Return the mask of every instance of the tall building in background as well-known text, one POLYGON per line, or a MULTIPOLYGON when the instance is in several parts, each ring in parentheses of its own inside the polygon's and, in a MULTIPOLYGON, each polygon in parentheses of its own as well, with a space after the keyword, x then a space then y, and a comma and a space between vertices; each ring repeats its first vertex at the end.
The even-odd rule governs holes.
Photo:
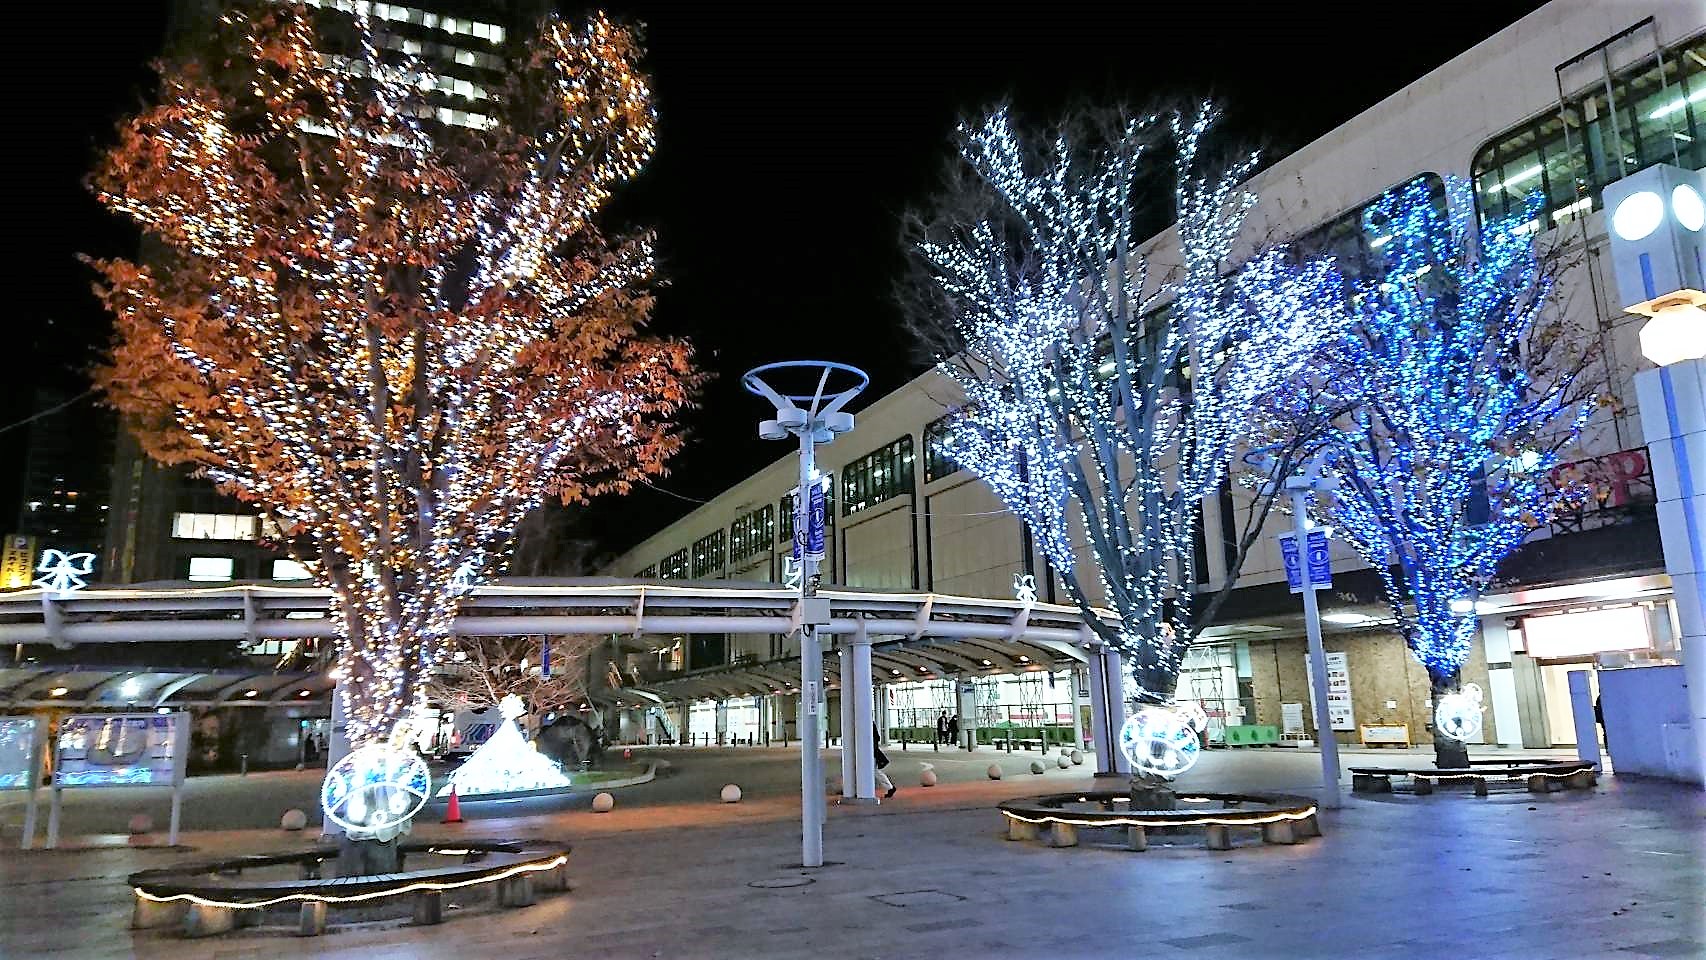
MULTIPOLYGON (((126 583, 157 580, 222 581, 226 580, 299 578, 306 575, 268 532, 253 507, 221 495, 207 482, 181 467, 164 467, 147 459, 132 436, 120 436, 111 474, 110 521, 96 574, 102 581, 126 583)), ((323 14, 326 36, 337 37, 355 13, 367 14, 376 30, 379 48, 399 58, 416 57, 431 88, 423 108, 423 120, 479 130, 490 123, 485 109, 498 93, 506 48, 527 36, 552 5, 546 0, 416 0, 410 4, 369 2, 365 0, 305 0, 323 14)), ((184 54, 199 39, 210 35, 225 4, 210 0, 177 0, 172 8, 166 44, 168 56, 184 54)), ((359 72, 362 64, 350 61, 351 72, 359 72)))

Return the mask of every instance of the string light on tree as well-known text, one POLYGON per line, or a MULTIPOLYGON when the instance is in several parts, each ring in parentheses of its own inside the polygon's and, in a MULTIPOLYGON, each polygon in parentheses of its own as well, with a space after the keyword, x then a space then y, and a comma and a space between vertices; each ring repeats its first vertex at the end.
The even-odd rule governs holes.
POLYGON ((100 383, 154 458, 195 466, 233 495, 262 505, 311 559, 307 567, 330 590, 352 744, 382 740, 446 648, 459 593, 502 572, 509 538, 520 519, 551 496, 574 502, 660 472, 681 441, 670 421, 697 382, 686 344, 642 336, 653 264, 651 237, 606 238, 594 223, 610 194, 651 156, 655 114, 634 34, 600 14, 576 25, 552 15, 508 63, 508 78, 481 107, 490 120, 478 130, 435 122, 418 59, 379 49, 369 3, 328 5, 322 10, 256 0, 226 11, 206 53, 163 66, 157 102, 126 122, 90 179, 101 202, 133 220, 171 255, 150 264, 92 260, 118 332, 100 383), (325 18, 344 18, 335 46, 318 32, 325 18))
POLYGON ((1209 175, 1198 169, 1202 143, 1218 112, 1205 103, 1192 114, 1122 120, 1114 134, 1091 142, 1060 132, 1039 146, 1024 141, 1003 110, 959 129, 959 152, 985 212, 971 219, 952 211, 943 225, 922 231, 916 249, 933 285, 925 325, 953 327, 962 348, 939 364, 965 395, 942 442, 947 456, 979 477, 1028 527, 1063 586, 1102 641, 1119 651, 1127 673, 1127 693, 1141 703, 1169 711, 1189 636, 1191 587, 1197 580, 1191 539, 1199 501, 1220 485, 1236 446, 1261 424, 1262 399, 1295 375, 1312 352, 1343 329, 1331 264, 1297 263, 1280 248, 1256 254, 1227 275, 1225 263, 1256 197, 1237 186, 1256 168, 1251 155, 1209 175), (1170 148, 1183 268, 1175 277, 1150 270, 1140 209, 1151 148, 1159 138, 1170 148), (1116 621, 1099 617, 1071 535, 1074 518, 1081 518, 1094 569, 1116 621))
MULTIPOLYGON (((1536 250, 1533 225, 1542 210, 1536 194, 1513 219, 1484 223, 1472 237, 1473 198, 1466 183, 1423 178, 1381 197, 1365 212, 1365 231, 1386 237, 1349 291, 1356 325, 1310 384, 1315 396, 1297 402, 1341 410, 1320 436, 1323 470, 1337 480, 1336 490, 1316 496, 1314 505, 1381 577, 1386 598, 1413 654, 1428 670, 1436 703, 1453 691, 1478 629, 1476 603, 1501 564, 1548 516, 1566 492, 1550 476, 1597 406, 1587 369, 1597 357, 1591 341, 1575 337, 1551 306, 1555 264, 1536 250)), ((1442 767, 1467 762, 1459 742, 1435 742, 1442 767)))

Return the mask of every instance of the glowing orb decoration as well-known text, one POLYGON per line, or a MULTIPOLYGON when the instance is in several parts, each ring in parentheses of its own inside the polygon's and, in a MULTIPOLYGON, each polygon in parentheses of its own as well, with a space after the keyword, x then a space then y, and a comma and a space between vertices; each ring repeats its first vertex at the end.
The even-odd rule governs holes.
POLYGON ((1200 748, 1199 735, 1186 711, 1155 705, 1141 706, 1127 718, 1119 733, 1120 749, 1136 770, 1170 779, 1190 769, 1197 761, 1200 748))
POLYGON ((1463 686, 1459 691, 1442 695, 1436 707, 1435 720, 1436 728, 1446 736, 1459 741, 1467 741, 1479 736, 1482 729, 1483 695, 1478 685, 1470 683, 1463 686))
POLYGON ((388 840, 403 832, 409 821, 422 807, 430 794, 430 774, 424 761, 414 751, 388 743, 375 743, 357 749, 344 756, 328 773, 322 786, 321 801, 327 820, 344 829, 352 838, 388 840))

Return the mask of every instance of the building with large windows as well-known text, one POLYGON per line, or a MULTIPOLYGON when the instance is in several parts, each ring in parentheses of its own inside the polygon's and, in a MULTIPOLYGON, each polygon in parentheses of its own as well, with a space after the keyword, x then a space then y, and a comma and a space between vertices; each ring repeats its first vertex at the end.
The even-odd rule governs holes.
MULTIPOLYGON (((1262 199, 1246 235, 1284 238, 1355 264, 1381 243, 1381 233, 1361 215, 1373 198, 1416 179, 1467 178, 1482 217, 1505 216, 1515 198, 1540 189, 1546 204, 1531 228, 1568 248, 1576 264, 1562 277, 1559 300, 1571 321, 1602 344, 1601 389, 1615 400, 1596 415, 1563 472, 1591 479, 1592 496, 1539 527, 1477 606, 1484 629, 1463 676, 1488 691, 1487 742, 1527 748, 1573 744, 1566 673, 1676 656, 1674 617, 1657 534, 1652 473, 1638 423, 1633 375, 1643 363, 1637 347, 1638 318, 1622 313, 1606 271, 1606 229, 1599 196, 1606 184, 1659 161, 1697 170, 1706 165, 1706 8, 1695 0, 1555 0, 1257 175, 1251 186, 1262 199)), ((1018 578, 1033 577, 1040 601, 1065 599, 1023 526, 976 478, 943 457, 939 444, 947 382, 928 374, 859 410, 857 430, 818 451, 818 465, 831 478, 824 583, 967 596, 1013 597, 1018 578)), ((1214 623, 1205 626, 1185 666, 1182 694, 1203 702, 1218 737, 1231 727, 1270 726, 1295 739, 1314 738, 1300 606, 1285 586, 1279 546, 1265 535, 1214 623)), ((1428 741, 1432 714, 1426 675, 1386 620, 1377 577, 1341 545, 1334 545, 1335 584, 1323 599, 1335 735, 1354 743, 1368 726, 1428 741)), ((779 581, 790 540, 796 463, 792 452, 630 550, 605 570, 618 576, 779 581)), ((935 710, 951 710, 968 682, 976 692, 976 724, 1068 724, 1077 685, 1039 665, 1027 675, 951 667, 943 662, 885 678, 891 728, 913 728, 935 710)), ((1201 592, 1221 589, 1244 516, 1242 495, 1229 489, 1204 506, 1197 555, 1201 592)), ((735 670, 796 652, 784 638, 734 636, 720 647, 695 641, 651 689, 668 691, 671 676, 735 670)), ((794 709, 784 696, 765 715, 786 718, 794 709)))

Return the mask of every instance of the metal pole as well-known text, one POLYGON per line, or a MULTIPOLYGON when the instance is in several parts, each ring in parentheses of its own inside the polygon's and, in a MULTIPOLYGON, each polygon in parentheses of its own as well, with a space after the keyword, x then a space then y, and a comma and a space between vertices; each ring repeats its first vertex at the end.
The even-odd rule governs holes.
POLYGON ((1321 805, 1329 810, 1341 807, 1337 743, 1332 730, 1327 697, 1327 675, 1316 594, 1308 563, 1307 487, 1292 486, 1291 494, 1295 540, 1301 568, 1302 593, 1308 642, 1308 654, 1311 667, 1315 721, 1320 745, 1323 782, 1321 805))
MULTIPOLYGON (((822 827, 826 809, 824 784, 819 746, 819 717, 823 664, 820 643, 813 626, 801 623, 801 706, 800 727, 802 818, 802 866, 819 867, 823 865, 822 827)), ((809 422, 800 434, 799 485, 795 499, 795 536, 801 545, 800 599, 803 613, 804 601, 815 593, 816 562, 806 558, 809 551, 810 487, 814 470, 814 440, 809 422)))

